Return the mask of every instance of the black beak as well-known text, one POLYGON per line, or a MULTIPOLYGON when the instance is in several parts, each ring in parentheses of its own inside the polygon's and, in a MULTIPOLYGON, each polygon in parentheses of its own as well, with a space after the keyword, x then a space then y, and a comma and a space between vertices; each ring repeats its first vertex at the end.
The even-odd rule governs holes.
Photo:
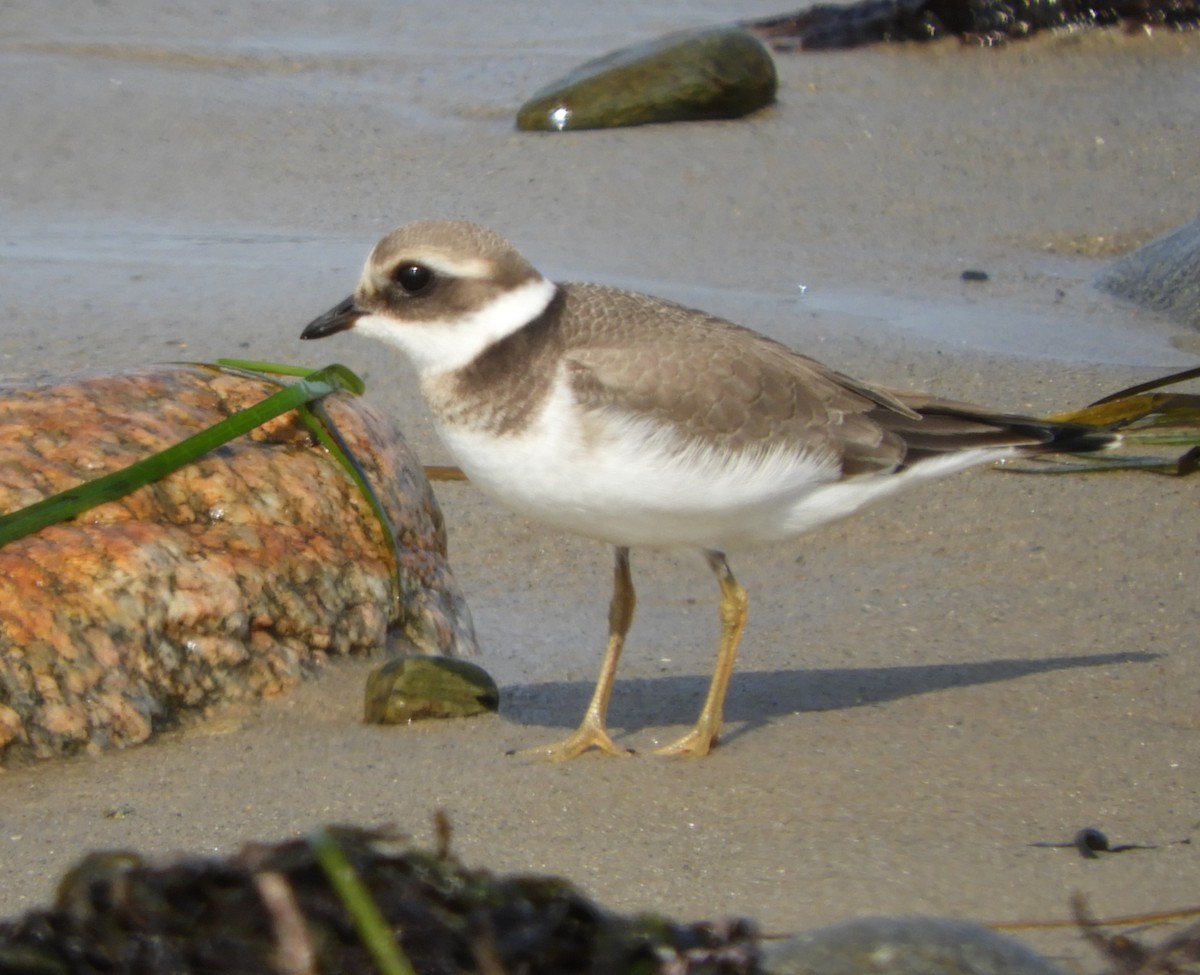
POLYGON ((356 307, 353 294, 324 314, 315 319, 306 326, 299 338, 305 340, 322 338, 352 328, 358 319, 366 313, 356 307))

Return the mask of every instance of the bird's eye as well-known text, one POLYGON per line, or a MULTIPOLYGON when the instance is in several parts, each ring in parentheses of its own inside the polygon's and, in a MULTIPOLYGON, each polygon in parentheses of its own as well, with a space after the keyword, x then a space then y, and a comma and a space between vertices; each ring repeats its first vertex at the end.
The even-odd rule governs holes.
POLYGON ((402 264, 394 271, 393 280, 406 292, 412 295, 419 294, 430 286, 434 277, 433 272, 423 265, 417 264, 402 264))

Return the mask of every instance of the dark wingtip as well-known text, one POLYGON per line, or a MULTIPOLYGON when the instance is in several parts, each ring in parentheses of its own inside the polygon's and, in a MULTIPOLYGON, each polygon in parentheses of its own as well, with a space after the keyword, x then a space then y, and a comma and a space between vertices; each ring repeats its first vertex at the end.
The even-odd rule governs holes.
POLYGON ((355 306, 354 296, 349 296, 335 307, 312 321, 304 329, 300 337, 303 340, 322 338, 353 327, 356 322, 364 313, 355 306))

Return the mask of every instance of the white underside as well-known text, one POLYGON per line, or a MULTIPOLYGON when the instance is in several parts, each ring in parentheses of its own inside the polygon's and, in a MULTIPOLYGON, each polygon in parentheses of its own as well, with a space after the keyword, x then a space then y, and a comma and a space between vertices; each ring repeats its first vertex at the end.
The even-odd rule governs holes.
POLYGON ((619 545, 667 547, 683 546, 722 550, 786 539, 850 514, 868 504, 913 485, 1011 454, 1010 448, 973 449, 935 458, 896 474, 880 474, 841 480, 836 458, 784 447, 758 453, 727 454, 684 442, 672 429, 615 411, 584 413, 571 399, 567 383, 559 381, 555 393, 530 427, 518 435, 499 437, 485 430, 439 423, 439 433, 469 478, 482 490, 519 513, 561 529, 619 545))

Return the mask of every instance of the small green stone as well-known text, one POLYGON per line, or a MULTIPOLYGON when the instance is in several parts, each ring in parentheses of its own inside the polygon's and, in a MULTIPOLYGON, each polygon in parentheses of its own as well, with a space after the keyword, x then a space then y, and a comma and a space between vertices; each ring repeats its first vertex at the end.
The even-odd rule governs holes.
POLYGON ((518 112, 517 129, 552 131, 638 125, 670 121, 738 118, 773 103, 778 82, 772 57, 760 41, 742 28, 726 26, 675 33, 609 54, 582 65, 567 76, 539 90, 518 112))
POLYGON ((455 658, 417 655, 392 660, 373 671, 367 678, 364 700, 364 719, 366 723, 398 724, 427 719, 463 717, 498 710, 499 692, 493 679, 479 666, 455 658))

